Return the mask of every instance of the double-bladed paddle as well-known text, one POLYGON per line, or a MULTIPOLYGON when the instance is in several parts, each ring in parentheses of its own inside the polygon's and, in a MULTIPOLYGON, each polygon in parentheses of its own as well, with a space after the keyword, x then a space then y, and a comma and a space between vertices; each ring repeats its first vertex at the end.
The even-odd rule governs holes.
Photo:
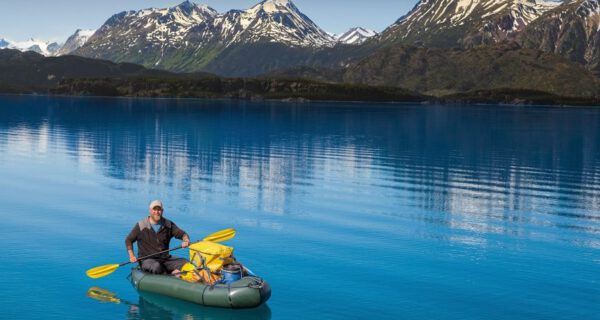
MULTIPOLYGON (((103 277, 108 275, 112 273, 119 267, 132 263, 133 262, 128 261, 117 264, 111 264, 100 266, 87 270, 86 273, 87 276, 94 279, 103 277)), ((228 228, 211 234, 203 239, 202 241, 220 242, 223 241, 228 240, 234 237, 236 232, 234 228, 228 228)), ((138 258, 137 260, 140 261, 159 254, 176 250, 183 248, 179 246, 177 247, 162 251, 149 255, 138 258)))

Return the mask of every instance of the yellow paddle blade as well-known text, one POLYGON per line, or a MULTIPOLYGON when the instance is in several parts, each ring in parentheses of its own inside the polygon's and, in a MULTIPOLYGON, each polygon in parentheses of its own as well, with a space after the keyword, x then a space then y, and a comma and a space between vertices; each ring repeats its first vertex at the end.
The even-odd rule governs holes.
POLYGON ((233 228, 229 228, 214 233, 204 238, 203 241, 219 242, 228 240, 234 237, 236 232, 237 231, 233 228))
POLYGON ((104 302, 110 302, 119 304, 122 301, 115 294, 105 289, 97 287, 93 287, 89 288, 87 292, 87 296, 93 299, 98 300, 104 302))
POLYGON ((118 264, 108 264, 110 265, 105 265, 93 268, 86 271, 86 275, 91 278, 95 279, 98 278, 103 277, 112 273, 121 265, 118 264))

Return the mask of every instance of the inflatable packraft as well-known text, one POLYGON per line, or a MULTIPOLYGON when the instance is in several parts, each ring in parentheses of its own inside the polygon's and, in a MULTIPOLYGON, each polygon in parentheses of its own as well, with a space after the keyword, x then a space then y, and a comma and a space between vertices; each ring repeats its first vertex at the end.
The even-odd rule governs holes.
POLYGON ((271 295, 271 287, 266 281, 255 275, 236 261, 232 256, 233 248, 207 241, 203 241, 190 245, 190 261, 194 268, 184 268, 184 273, 179 276, 153 274, 145 272, 139 268, 132 269, 131 276, 131 281, 135 288, 142 291, 155 293, 207 306, 230 308, 249 308, 256 307, 266 302, 271 295))

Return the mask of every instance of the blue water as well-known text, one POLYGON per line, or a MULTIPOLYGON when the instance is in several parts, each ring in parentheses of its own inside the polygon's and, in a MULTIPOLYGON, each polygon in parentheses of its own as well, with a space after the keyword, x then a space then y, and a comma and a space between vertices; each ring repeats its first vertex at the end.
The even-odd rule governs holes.
POLYGON ((285 103, 152 99, 73 98, 4 96, 0 98, 0 208, 3 230, 0 234, 0 305, 3 319, 141 319, 366 319, 599 319, 600 306, 600 109, 492 106, 426 106, 418 105, 285 103), (235 310, 207 308, 159 296, 137 293, 127 280, 128 265, 97 281, 86 277, 84 271, 95 266, 128 260, 123 240, 136 221, 145 216, 150 199, 163 199, 166 215, 196 239, 225 228, 236 227, 238 235, 227 243, 235 248, 236 257, 272 284, 273 294, 267 305, 255 310, 235 310), (85 294, 93 285, 112 292, 121 303, 96 301, 85 294))

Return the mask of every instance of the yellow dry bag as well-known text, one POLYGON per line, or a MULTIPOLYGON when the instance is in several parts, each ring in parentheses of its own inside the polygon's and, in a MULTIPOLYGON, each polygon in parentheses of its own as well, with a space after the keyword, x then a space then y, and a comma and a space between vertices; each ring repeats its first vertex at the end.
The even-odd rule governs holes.
POLYGON ((232 256, 234 248, 208 241, 200 241, 202 242, 195 243, 189 246, 190 261, 199 268, 207 268, 212 272, 216 272, 220 270, 224 264, 231 263, 233 260, 232 256))

